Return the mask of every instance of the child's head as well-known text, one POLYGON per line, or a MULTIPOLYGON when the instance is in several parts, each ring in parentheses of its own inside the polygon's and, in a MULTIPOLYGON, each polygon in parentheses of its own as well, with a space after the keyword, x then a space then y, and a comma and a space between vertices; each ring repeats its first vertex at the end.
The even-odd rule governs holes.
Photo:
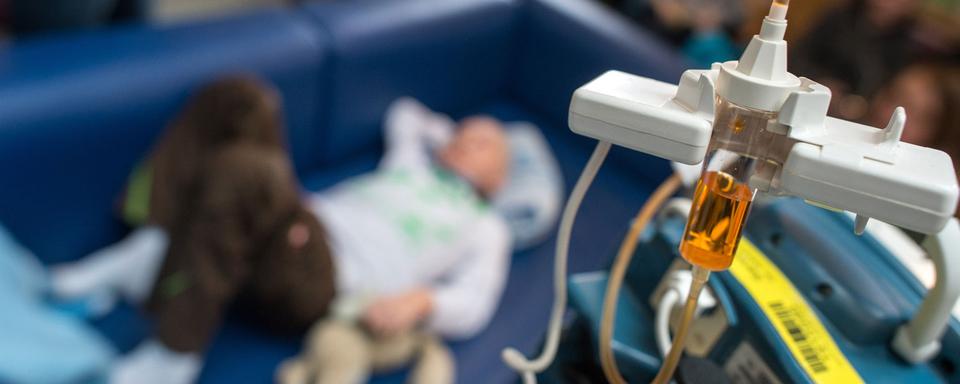
POLYGON ((493 118, 484 116, 475 116, 462 120, 454 137, 449 143, 439 151, 438 156, 441 163, 445 166, 470 182, 483 195, 487 197, 493 196, 505 184, 509 170, 509 148, 503 126, 500 122, 493 118))

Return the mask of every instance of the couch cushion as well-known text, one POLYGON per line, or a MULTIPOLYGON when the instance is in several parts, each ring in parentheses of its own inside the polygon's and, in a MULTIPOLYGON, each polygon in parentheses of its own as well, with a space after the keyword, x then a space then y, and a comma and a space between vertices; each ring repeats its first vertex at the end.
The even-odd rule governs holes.
POLYGON ((329 128, 323 140, 325 160, 334 161, 373 147, 380 141, 380 122, 389 103, 401 96, 412 96, 434 110, 459 111, 490 98, 504 88, 517 7, 516 0, 415 0, 405 1, 383 0, 362 0, 345 2, 320 2, 305 7, 329 31, 334 54, 330 83, 329 128))
POLYGON ((325 61, 322 34, 300 16, 286 10, 271 10, 255 14, 193 24, 158 27, 127 27, 13 43, 0 54, 0 165, 5 187, 0 188, 0 220, 38 256, 48 262, 74 258, 115 238, 120 228, 112 218, 113 205, 128 173, 167 122, 172 119, 188 93, 202 83, 226 73, 251 72, 262 74, 277 84, 283 96, 294 156, 300 166, 310 162, 317 140, 314 135, 323 117, 318 115, 320 77, 325 61))

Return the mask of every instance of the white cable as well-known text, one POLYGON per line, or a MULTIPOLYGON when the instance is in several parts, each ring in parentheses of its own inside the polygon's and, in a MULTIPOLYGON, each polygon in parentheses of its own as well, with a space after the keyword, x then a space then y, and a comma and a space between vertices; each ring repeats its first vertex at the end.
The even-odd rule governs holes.
POLYGON ((567 262, 570 239, 576 216, 583 199, 602 165, 611 147, 609 142, 599 141, 596 146, 567 201, 561 220, 556 244, 554 278, 554 301, 548 327, 546 342, 540 355, 534 360, 529 360, 520 352, 513 348, 507 348, 503 350, 502 357, 505 363, 522 375, 525 384, 537 383, 535 374, 544 371, 553 361, 557 351, 564 312, 566 307, 566 289, 567 262))
POLYGON ((674 289, 669 289, 664 294, 657 306, 655 318, 655 336, 657 345, 661 355, 665 357, 669 352, 672 342, 670 334, 669 324, 670 316, 674 307, 678 304, 680 297, 680 293, 674 289))
POLYGON ((537 382, 536 377, 536 373, 531 371, 528 371, 523 373, 523 382, 529 384, 534 384, 537 382))

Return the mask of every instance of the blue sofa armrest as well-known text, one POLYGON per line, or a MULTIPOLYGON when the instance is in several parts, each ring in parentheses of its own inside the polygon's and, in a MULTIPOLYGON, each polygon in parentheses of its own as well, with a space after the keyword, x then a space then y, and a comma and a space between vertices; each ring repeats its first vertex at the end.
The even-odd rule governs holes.
POLYGON ((318 126, 324 119, 317 114, 325 55, 324 42, 315 25, 293 12, 280 9, 219 20, 162 27, 134 26, 100 30, 73 36, 60 36, 17 42, 0 52, 0 166, 4 186, 0 190, 0 220, 45 262, 73 259, 115 238, 122 229, 111 214, 128 172, 145 153, 162 128, 173 117, 191 90, 220 75, 241 72, 256 72, 277 84, 282 95, 294 157, 300 165, 311 163, 318 126))

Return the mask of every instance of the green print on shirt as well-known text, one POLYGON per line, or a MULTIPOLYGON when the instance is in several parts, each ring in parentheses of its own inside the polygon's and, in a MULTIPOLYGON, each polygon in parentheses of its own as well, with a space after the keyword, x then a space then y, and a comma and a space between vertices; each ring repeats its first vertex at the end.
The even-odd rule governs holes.
POLYGON ((403 231, 407 238, 414 242, 419 246, 422 242, 424 238, 425 224, 421 217, 414 215, 403 215, 398 220, 403 231))
POLYGON ((467 212, 472 215, 480 215, 488 208, 487 204, 477 197, 471 186, 451 172, 440 167, 433 167, 427 177, 417 177, 408 169, 395 169, 385 170, 373 176, 357 181, 355 185, 355 193, 368 202, 374 209, 385 213, 399 229, 411 246, 417 250, 421 250, 431 242, 446 246, 457 239, 457 224, 447 222, 440 222, 428 216, 429 212, 419 207, 438 205, 447 206, 456 211, 467 212), (415 200, 415 204, 398 205, 388 199, 384 199, 381 191, 394 192, 400 190, 408 190, 415 200))

